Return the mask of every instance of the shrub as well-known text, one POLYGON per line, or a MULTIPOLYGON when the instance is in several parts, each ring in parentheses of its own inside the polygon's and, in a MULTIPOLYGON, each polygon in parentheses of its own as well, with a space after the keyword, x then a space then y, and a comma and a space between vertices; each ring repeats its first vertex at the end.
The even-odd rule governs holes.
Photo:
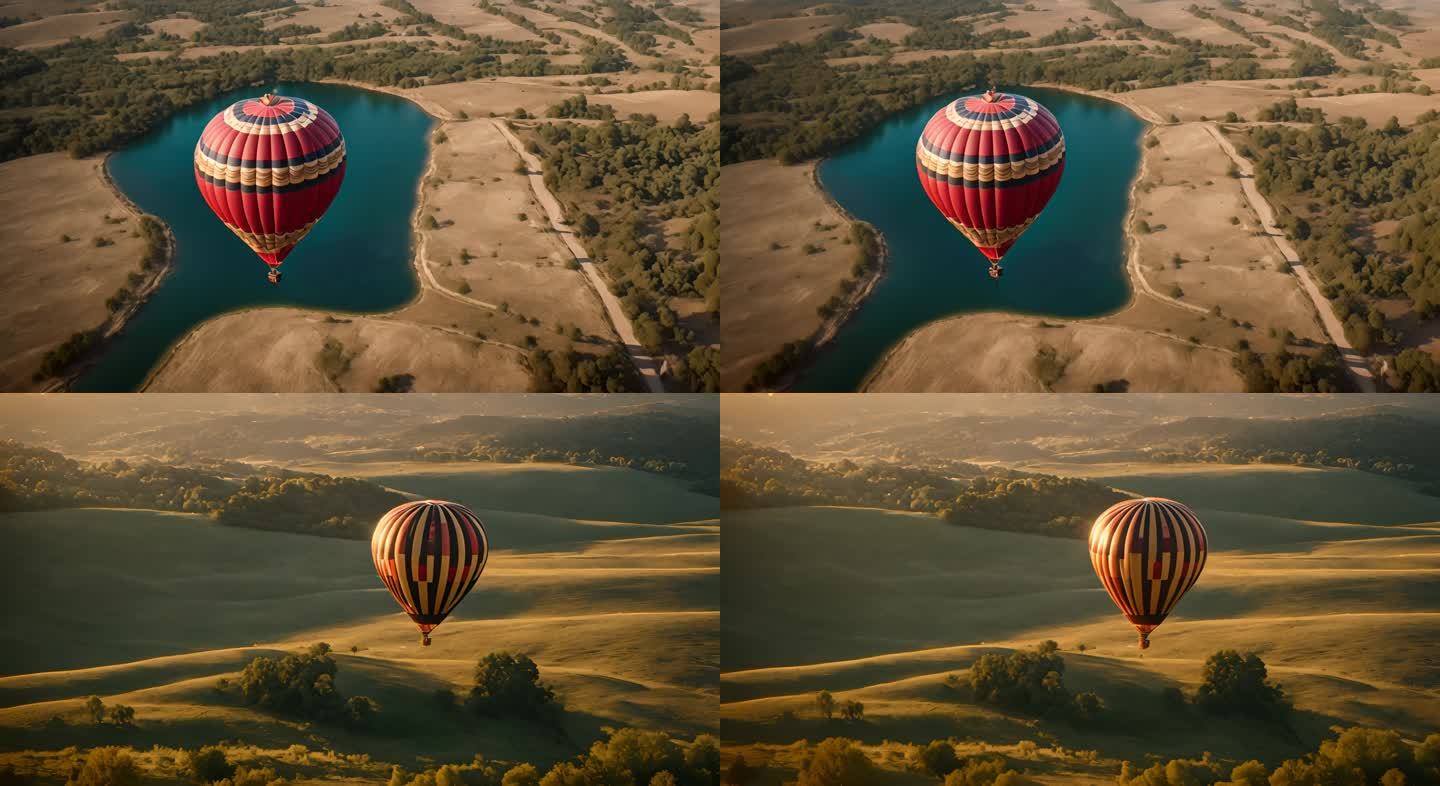
POLYGON ((1270 682, 1264 661, 1252 652, 1242 655, 1234 650, 1221 650, 1209 657, 1205 663, 1201 685, 1196 692, 1195 703, 1204 710, 1219 714, 1237 714, 1261 717, 1271 717, 1288 711, 1289 703, 1280 687, 1270 682))
POLYGON ((207 784, 230 777, 235 773, 236 767, 230 763, 224 750, 216 746, 205 746, 196 751, 189 752, 184 763, 182 773, 200 783, 207 784))
POLYGON ((917 767, 924 772, 933 776, 943 778, 960 767, 961 763, 953 745, 949 742, 944 740, 935 740, 912 751, 912 760, 917 767))
POLYGON ((67 782, 67 786, 140 786, 142 779, 141 771, 127 749, 116 747, 99 747, 93 749, 88 753, 84 762, 67 782))
POLYGON ((817 745, 807 755, 798 773, 797 786, 871 786, 877 782, 878 770, 854 740, 843 738, 828 738, 817 745))
POLYGON ((501 781, 501 786, 540 786, 540 774, 533 765, 526 763, 515 766, 507 771, 501 781))
POLYGON ((558 710, 552 688, 541 681, 538 667, 530 657, 522 653, 493 652, 481 658, 476 667, 474 685, 466 701, 466 706, 477 714, 491 716, 514 715, 533 718, 542 718, 558 710))

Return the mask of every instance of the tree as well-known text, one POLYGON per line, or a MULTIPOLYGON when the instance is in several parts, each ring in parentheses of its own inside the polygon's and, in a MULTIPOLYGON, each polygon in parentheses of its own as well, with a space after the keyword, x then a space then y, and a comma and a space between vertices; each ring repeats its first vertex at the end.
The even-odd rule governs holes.
POLYGON ((209 784, 232 776, 236 769, 229 761, 223 748, 216 746, 206 746, 187 754, 182 771, 185 775, 202 784, 209 784))
POLYGON ((279 777, 273 768, 249 768, 241 766, 237 768, 235 773, 230 779, 219 781, 216 786, 289 786, 290 781, 279 777))
POLYGON ((361 703, 348 699, 335 687, 336 663, 330 653, 329 645, 321 642, 300 653, 289 654, 278 660, 266 657, 256 657, 246 665, 235 685, 246 704, 281 714, 319 721, 351 724, 373 715, 377 705, 363 697, 361 703))
POLYGON ((843 738, 828 738, 817 745, 808 754, 798 774, 797 786, 874 786, 878 777, 878 770, 854 740, 843 738))
POLYGON ((743 754, 738 754, 727 769, 723 781, 726 786, 747 786, 757 776, 758 772, 748 764, 743 754))
POLYGON ((854 721, 862 719, 864 715, 864 706, 862 702, 851 700, 843 703, 839 709, 843 718, 850 721, 854 721))
POLYGON ((1260 717, 1273 717, 1289 710, 1289 703, 1280 687, 1268 681, 1267 669, 1262 659, 1254 653, 1241 654, 1234 650, 1221 650, 1209 657, 1204 666, 1202 681, 1196 693, 1196 704, 1207 711, 1219 714, 1239 714, 1260 717))
POLYGON ((823 690, 816 694, 815 702, 822 715, 828 720, 832 719, 837 705, 835 700, 828 690, 823 690))
POLYGON ((345 706, 347 720, 353 725, 363 727, 369 724, 379 712, 378 704, 368 697, 364 696, 353 696, 348 699, 345 706))
POLYGON ((516 766, 507 771, 501 781, 501 786, 539 786, 540 780, 540 774, 532 764, 524 763, 516 766))
POLYGON ((117 705, 111 707, 108 712, 109 719, 112 724, 121 727, 129 727, 134 725, 136 712, 133 707, 126 705, 117 705))
POLYGON ((522 653, 493 652, 481 658, 475 670, 475 683, 465 703, 476 714, 492 716, 511 715, 534 718, 539 718, 556 710, 553 690, 541 681, 538 666, 529 656, 522 653))
POLYGON ((97 695, 91 695, 86 700, 84 707, 91 717, 93 722, 98 725, 103 723, 105 718, 105 706, 102 700, 97 695))
POLYGON ((953 744, 944 740, 934 740, 926 745, 916 749, 911 753, 913 762, 923 771, 935 777, 943 778, 960 767, 961 763, 953 744))
POLYGON ((127 749, 116 747, 99 747, 91 750, 82 765, 67 782, 67 786, 140 786, 142 779, 141 771, 127 749))

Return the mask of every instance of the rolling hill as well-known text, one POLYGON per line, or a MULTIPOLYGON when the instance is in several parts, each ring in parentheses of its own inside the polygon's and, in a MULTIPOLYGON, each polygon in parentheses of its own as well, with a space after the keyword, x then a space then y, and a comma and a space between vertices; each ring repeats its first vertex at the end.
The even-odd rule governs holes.
POLYGON ((15 560, 3 575, 6 624, 0 640, 0 762, 63 782, 70 758, 66 746, 125 745, 143 751, 150 772, 167 773, 164 750, 224 741, 233 761, 272 765, 300 783, 384 783, 393 763, 414 770, 447 762, 469 763, 475 755, 504 762, 531 762, 541 769, 581 753, 608 728, 635 727, 688 738, 716 730, 719 601, 717 500, 687 490, 684 482, 630 470, 476 465, 438 475, 393 470, 382 482, 403 495, 448 497, 469 503, 485 522, 494 552, 479 585, 422 649, 414 627, 375 579, 366 542, 225 527, 202 516, 143 510, 74 509, 0 515, 0 532, 15 560), (373 728, 358 730, 279 717, 242 705, 214 688, 218 679, 233 678, 251 658, 295 652, 322 640, 335 648, 337 690, 374 699, 381 709, 373 728), (493 651, 527 652, 564 702, 565 714, 556 728, 510 719, 483 720, 435 705, 436 690, 468 691, 478 658, 493 651), (90 723, 81 703, 91 695, 136 708, 137 726, 128 729, 90 723), (298 757, 291 746, 307 746, 313 753, 298 757))
MULTIPOLYGON (((1141 654, 1134 633, 1098 586, 1081 541, 955 526, 921 515, 853 508, 784 508, 726 513, 722 564, 725 610, 723 621, 722 730, 730 757, 740 754, 762 771, 753 783, 768 786, 793 777, 810 747, 794 743, 840 736, 857 739, 891 784, 937 782, 906 767, 907 746, 952 737, 960 754, 997 754, 1041 784, 1113 784, 1124 760, 1148 767, 1152 758, 1200 757, 1207 751, 1230 766, 1254 757, 1274 766, 1313 750, 1339 726, 1391 727, 1413 741, 1440 730, 1440 523, 1440 500, 1416 493, 1414 484, 1353 470, 1156 465, 1108 464, 1090 476, 1129 493, 1174 495, 1196 508, 1210 535, 1212 555, 1203 577, 1141 654), (982 655, 1027 650, 1047 638, 1060 643, 1067 689, 1099 693, 1106 707, 1095 720, 1083 723, 1006 711, 978 702, 969 689, 969 670, 982 655), (1194 693, 1207 657, 1226 648, 1258 652, 1296 707, 1284 723, 1210 716, 1193 705, 1175 703, 1167 688, 1194 693), (815 694, 822 689, 865 706, 862 721, 825 720, 816 709, 815 694)), ((1067 475, 1063 462, 1051 462, 1044 470, 1067 475)))

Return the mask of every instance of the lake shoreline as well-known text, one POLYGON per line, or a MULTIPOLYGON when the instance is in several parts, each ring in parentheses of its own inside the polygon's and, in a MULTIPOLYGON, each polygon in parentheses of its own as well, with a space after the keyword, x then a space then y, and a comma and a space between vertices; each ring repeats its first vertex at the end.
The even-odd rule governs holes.
MULTIPOLYGON (((454 119, 443 108, 405 94, 396 89, 345 80, 324 79, 314 82, 380 93, 406 100, 437 123, 426 139, 426 168, 416 183, 416 206, 411 218, 411 268, 416 280, 416 294, 408 301, 385 311, 367 312, 309 308, 282 305, 246 306, 217 313, 196 324, 168 346, 133 392, 146 392, 174 360, 177 355, 203 328, 217 320, 241 314, 257 313, 270 308, 294 308, 316 317, 340 320, 361 317, 385 318, 419 303, 426 293, 427 283, 422 273, 420 221, 424 205, 424 184, 434 169, 435 152, 434 135, 454 119)), ((104 171, 106 183, 132 211, 140 210, 111 178, 107 167, 104 171)), ((81 376, 105 352, 106 347, 93 354, 83 366, 67 377, 65 387, 81 376)), ((168 224, 156 218, 165 228, 169 241, 166 274, 173 268, 175 240, 168 224)), ((157 290, 160 282, 159 278, 145 292, 146 301, 157 290)), ((106 163, 115 151, 106 152, 106 163)), ((139 311, 137 306, 126 318, 139 311)), ((106 335, 107 340, 119 330, 106 335)))
POLYGON ((871 270, 847 296, 841 306, 809 336, 801 340, 806 349, 801 364, 784 374, 769 390, 784 391, 798 382, 808 368, 825 353, 834 349, 834 340, 843 326, 858 313, 885 275, 889 266, 889 248, 885 235, 872 225, 857 218, 839 203, 824 186, 819 175, 819 168, 821 162, 811 162, 808 177, 811 186, 827 205, 851 225, 862 224, 868 225, 875 234, 879 250, 871 270))
POLYGON ((166 240, 162 259, 148 274, 145 279, 134 291, 131 299, 91 332, 98 334, 98 344, 84 354, 83 359, 73 365, 60 377, 53 380, 43 388, 41 392, 67 392, 74 383, 99 360, 130 321, 152 297, 175 267, 177 241, 170 224, 157 216, 145 213, 115 182, 109 171, 109 160, 115 151, 107 151, 98 165, 98 176, 104 188, 117 198, 138 224, 142 218, 148 218, 156 222, 163 230, 166 240))
MULTIPOLYGON (((1151 291, 1139 268, 1139 240, 1133 225, 1139 205, 1138 189, 1147 172, 1144 151, 1144 140, 1154 126, 1164 123, 1149 110, 1114 94, 1049 83, 1036 83, 1032 86, 1105 100, 1123 107, 1146 126, 1136 143, 1141 156, 1128 192, 1128 201, 1123 229, 1126 248, 1125 268, 1129 297, 1118 307, 1105 313, 1082 319, 1035 313, 1008 311, 979 311, 952 315, 935 321, 940 321, 979 314, 992 314, 1012 318, 1063 319, 1068 322, 1083 322, 1105 318, 1130 308, 1134 303, 1140 291, 1151 291)), ((830 333, 805 356, 803 364, 788 374, 774 390, 784 390, 796 383, 813 365, 821 349, 832 349, 840 327, 859 310, 880 280, 878 273, 865 287, 859 288, 838 317, 844 315, 830 333)), ((865 373, 855 392, 868 392, 874 380, 894 358, 897 352, 908 344, 914 335, 934 322, 917 325, 889 347, 865 373)), ((856 220, 825 187, 818 174, 819 168, 829 156, 813 164, 812 180, 826 202, 852 221, 856 220)), ((886 259, 880 266, 880 274, 888 268, 888 246, 883 232, 876 228, 876 233, 886 259)), ((827 320, 822 329, 820 336, 831 321, 827 320)), ((1190 305, 1175 303, 1185 308, 1194 308, 1190 305)))

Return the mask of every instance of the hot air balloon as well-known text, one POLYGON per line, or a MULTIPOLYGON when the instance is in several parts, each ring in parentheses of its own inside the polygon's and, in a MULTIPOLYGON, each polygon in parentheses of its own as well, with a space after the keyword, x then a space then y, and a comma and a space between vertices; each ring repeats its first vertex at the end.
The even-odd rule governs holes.
POLYGON ((1057 119, 1039 103, 1020 95, 1000 93, 992 89, 984 94, 960 98, 938 111, 927 124, 916 146, 918 176, 928 197, 946 219, 990 260, 990 276, 997 280, 1002 274, 1000 260, 1037 218, 1058 188, 1065 162, 1065 142, 1057 119))
POLYGON ((280 282, 280 266, 299 241, 313 228, 338 194, 346 169, 346 147, 337 123, 324 109, 301 99, 267 94, 259 98, 238 101, 211 119, 198 141, 194 155, 195 175, 199 190, 212 211, 270 267, 268 278, 273 285, 280 282))
POLYGON ((408 502, 394 508, 381 518, 372 536, 372 556, 377 574, 400 606, 416 624, 422 634, 422 644, 431 645, 430 634, 462 600, 477 582, 486 565, 489 549, 483 524, 471 510, 460 504, 435 500, 408 502))
POLYGON ((1138 631, 1140 649, 1149 648, 1149 634, 1161 624, 1183 596, 1197 581, 1205 565, 1208 549, 1206 532, 1193 511, 1181 503, 1161 498, 1144 498, 1124 501, 1109 508, 1097 518, 1090 532, 1089 549, 1093 567, 1113 602, 1138 631))

